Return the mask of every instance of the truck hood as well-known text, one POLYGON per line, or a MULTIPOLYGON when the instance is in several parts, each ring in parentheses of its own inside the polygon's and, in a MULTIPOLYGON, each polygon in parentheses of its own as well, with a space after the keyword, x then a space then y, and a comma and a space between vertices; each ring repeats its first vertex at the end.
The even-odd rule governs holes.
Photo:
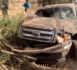
POLYGON ((32 18, 34 19, 26 21, 21 25, 23 26, 34 27, 39 28, 37 27, 44 28, 54 30, 54 29, 57 30, 64 30, 64 32, 68 32, 73 34, 77 33, 77 31, 75 27, 74 23, 70 22, 70 20, 67 20, 55 18, 49 18, 39 17, 41 18, 38 17, 36 18, 32 18))

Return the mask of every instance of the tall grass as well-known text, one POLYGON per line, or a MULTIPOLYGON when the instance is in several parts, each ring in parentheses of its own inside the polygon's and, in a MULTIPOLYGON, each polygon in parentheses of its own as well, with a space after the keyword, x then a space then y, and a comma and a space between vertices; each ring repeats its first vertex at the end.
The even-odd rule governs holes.
POLYGON ((12 40, 12 39, 14 35, 17 35, 19 26, 23 23, 23 13, 20 13, 16 15, 10 19, 5 18, 7 19, 4 20, 1 20, 0 23, 0 41, 3 40, 8 40, 8 41, 12 40))
MULTIPOLYGON (((10 19, 7 19, 7 17, 4 21, 4 19, 0 20, 0 50, 3 49, 5 49, 3 44, 1 43, 3 40, 7 42, 8 43, 10 43, 12 40, 12 43, 15 43, 15 41, 17 38, 18 31, 19 27, 23 22, 24 21, 23 18, 24 14, 23 16, 23 12, 21 13, 20 13, 16 15, 10 19), (13 42, 13 40, 14 40, 14 41, 13 42), (2 47, 2 48, 1 49, 1 47, 2 47)), ((9 55, 0 53, 0 67, 1 65, 2 64, 4 63, 11 58, 10 57, 9 55)))

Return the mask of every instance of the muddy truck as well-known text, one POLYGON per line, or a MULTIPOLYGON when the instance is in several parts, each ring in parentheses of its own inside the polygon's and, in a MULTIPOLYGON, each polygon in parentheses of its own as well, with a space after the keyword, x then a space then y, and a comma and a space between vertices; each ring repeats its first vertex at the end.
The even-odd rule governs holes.
POLYGON ((25 49, 27 54, 30 54, 30 56, 34 57, 38 60, 34 61, 37 63, 36 64, 42 65, 46 65, 44 66, 50 65, 55 62, 61 62, 65 61, 67 57, 72 57, 70 58, 76 59, 77 57, 77 41, 76 43, 77 37, 77 26, 76 9, 76 5, 72 4, 57 4, 53 5, 48 5, 38 9, 35 14, 36 15, 29 15, 25 17, 25 19, 24 23, 20 26, 19 31, 18 37, 24 40, 23 42, 22 40, 22 44, 25 49))

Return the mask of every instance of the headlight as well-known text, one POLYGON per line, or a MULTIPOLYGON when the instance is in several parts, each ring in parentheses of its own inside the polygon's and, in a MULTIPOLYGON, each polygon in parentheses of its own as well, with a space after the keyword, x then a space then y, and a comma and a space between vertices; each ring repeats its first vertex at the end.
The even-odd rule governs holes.
POLYGON ((70 38, 72 37, 68 34, 64 34, 64 35, 67 39, 68 40, 72 39, 70 38))
POLYGON ((63 43, 64 41, 71 40, 71 36, 68 34, 61 35, 57 34, 56 38, 57 38, 58 43, 63 43))

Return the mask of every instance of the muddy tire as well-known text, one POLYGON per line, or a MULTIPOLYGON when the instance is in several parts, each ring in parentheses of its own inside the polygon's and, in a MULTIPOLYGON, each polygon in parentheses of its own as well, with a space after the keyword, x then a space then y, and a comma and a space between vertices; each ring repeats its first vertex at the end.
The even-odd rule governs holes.
POLYGON ((77 40, 72 40, 72 46, 70 50, 69 55, 72 59, 77 60, 77 40))

